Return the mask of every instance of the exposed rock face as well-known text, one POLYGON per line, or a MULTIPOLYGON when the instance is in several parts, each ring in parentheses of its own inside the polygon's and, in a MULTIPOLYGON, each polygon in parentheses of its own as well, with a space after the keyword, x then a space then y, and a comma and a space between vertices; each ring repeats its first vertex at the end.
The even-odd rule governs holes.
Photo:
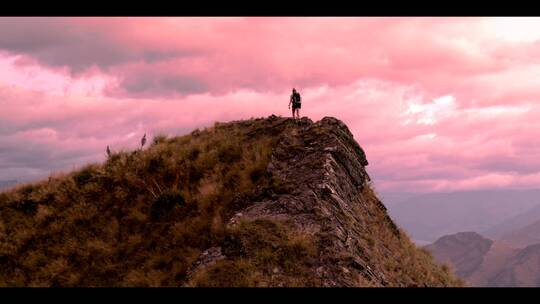
MULTIPOLYGON (((233 223, 243 219, 268 218, 293 221, 302 232, 316 233, 325 232, 331 236, 328 240, 327 252, 321 256, 321 267, 317 270, 325 286, 348 286, 354 284, 350 274, 342 270, 341 266, 324 259, 330 259, 338 253, 348 253, 355 257, 357 248, 354 243, 361 231, 353 231, 353 227, 360 228, 361 226, 354 214, 350 202, 358 200, 360 191, 369 178, 363 167, 368 164, 363 151, 357 143, 352 140, 352 135, 346 126, 337 119, 326 117, 316 124, 306 119, 299 121, 302 127, 290 133, 284 133, 275 150, 268 171, 294 184, 294 194, 280 196, 275 199, 256 203, 232 219, 233 223), (291 149, 295 149, 299 153, 291 154, 291 149)), ((384 279, 379 272, 371 271, 365 260, 357 259, 353 265, 366 271, 373 280, 384 285, 384 279)))
POLYGON ((203 252, 197 260, 193 264, 186 274, 187 280, 190 280, 195 272, 201 269, 212 265, 221 260, 225 258, 221 251, 221 247, 212 247, 207 250, 203 252))
MULTIPOLYGON (((254 201, 250 206, 234 215, 230 220, 228 226, 233 227, 242 221, 269 219, 292 223, 299 234, 308 234, 314 237, 318 245, 318 259, 314 274, 322 286, 438 286, 452 284, 438 278, 419 282, 407 277, 396 275, 383 260, 392 260, 393 265, 400 264, 399 255, 392 252, 392 246, 400 246, 401 242, 410 242, 406 235, 402 234, 386 213, 386 208, 371 191, 368 184, 370 178, 364 167, 368 165, 365 153, 355 140, 346 125, 334 118, 326 117, 315 123, 305 117, 297 122, 272 116, 268 120, 271 125, 263 129, 253 131, 279 134, 280 138, 273 151, 271 160, 267 168, 268 173, 287 181, 294 190, 289 194, 272 195, 260 201, 254 201), (291 123, 297 127, 290 128, 291 123)), ((193 269, 194 273, 203 268, 193 269)), ((416 269, 419 273, 425 270, 416 269)), ((402 265, 404 269, 410 266, 402 265)))

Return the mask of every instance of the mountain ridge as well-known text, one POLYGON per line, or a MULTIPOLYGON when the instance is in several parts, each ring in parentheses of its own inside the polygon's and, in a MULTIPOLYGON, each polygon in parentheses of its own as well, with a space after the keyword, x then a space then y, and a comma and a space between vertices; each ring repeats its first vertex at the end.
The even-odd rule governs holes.
POLYGON ((343 287, 366 286, 461 286, 462 282, 453 276, 446 267, 436 264, 428 252, 415 246, 406 234, 392 220, 375 192, 365 167, 368 163, 365 153, 344 123, 335 118, 326 117, 315 123, 306 117, 297 121, 272 115, 272 117, 222 123, 178 137, 157 136, 146 150, 114 152, 104 164, 93 164, 71 173, 34 184, 22 185, 0 195, 0 266, 0 286, 310 286, 343 287))

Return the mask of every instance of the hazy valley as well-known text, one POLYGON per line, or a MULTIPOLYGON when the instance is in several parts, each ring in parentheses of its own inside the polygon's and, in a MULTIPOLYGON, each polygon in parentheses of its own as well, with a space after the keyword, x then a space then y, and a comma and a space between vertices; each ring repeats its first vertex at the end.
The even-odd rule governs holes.
POLYGON ((381 194, 386 200, 391 217, 412 236, 418 246, 423 246, 433 253, 438 262, 449 264, 457 275, 465 280, 468 285, 475 286, 502 287, 500 286, 520 287, 540 286, 540 207, 539 190, 487 190, 483 191, 457 192, 451 193, 409 194, 400 197, 396 192, 389 195, 381 194))

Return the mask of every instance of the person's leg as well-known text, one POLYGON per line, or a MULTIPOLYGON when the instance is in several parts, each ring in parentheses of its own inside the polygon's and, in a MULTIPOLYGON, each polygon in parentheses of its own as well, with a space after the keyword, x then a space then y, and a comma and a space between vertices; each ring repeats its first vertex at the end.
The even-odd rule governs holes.
POLYGON ((292 107, 292 116, 293 120, 295 117, 295 109, 296 108, 292 107))
POLYGON ((300 113, 299 115, 300 109, 301 108, 297 108, 296 110, 297 118, 300 119, 300 113))

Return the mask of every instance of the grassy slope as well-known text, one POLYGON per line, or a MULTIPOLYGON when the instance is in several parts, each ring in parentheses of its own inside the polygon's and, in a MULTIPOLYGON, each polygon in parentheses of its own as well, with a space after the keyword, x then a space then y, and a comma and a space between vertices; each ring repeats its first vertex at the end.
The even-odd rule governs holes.
POLYGON ((175 138, 157 137, 149 148, 143 151, 121 152, 113 155, 102 165, 90 165, 75 172, 35 184, 22 186, 0 195, 0 262, 3 266, 0 275, 0 285, 32 286, 115 285, 174 286, 182 280, 187 268, 203 250, 221 241, 224 236, 224 223, 234 211, 244 207, 242 196, 249 196, 254 185, 269 185, 275 181, 263 174, 269 159, 273 138, 263 137, 248 139, 242 130, 234 124, 217 124, 212 128, 175 138))

